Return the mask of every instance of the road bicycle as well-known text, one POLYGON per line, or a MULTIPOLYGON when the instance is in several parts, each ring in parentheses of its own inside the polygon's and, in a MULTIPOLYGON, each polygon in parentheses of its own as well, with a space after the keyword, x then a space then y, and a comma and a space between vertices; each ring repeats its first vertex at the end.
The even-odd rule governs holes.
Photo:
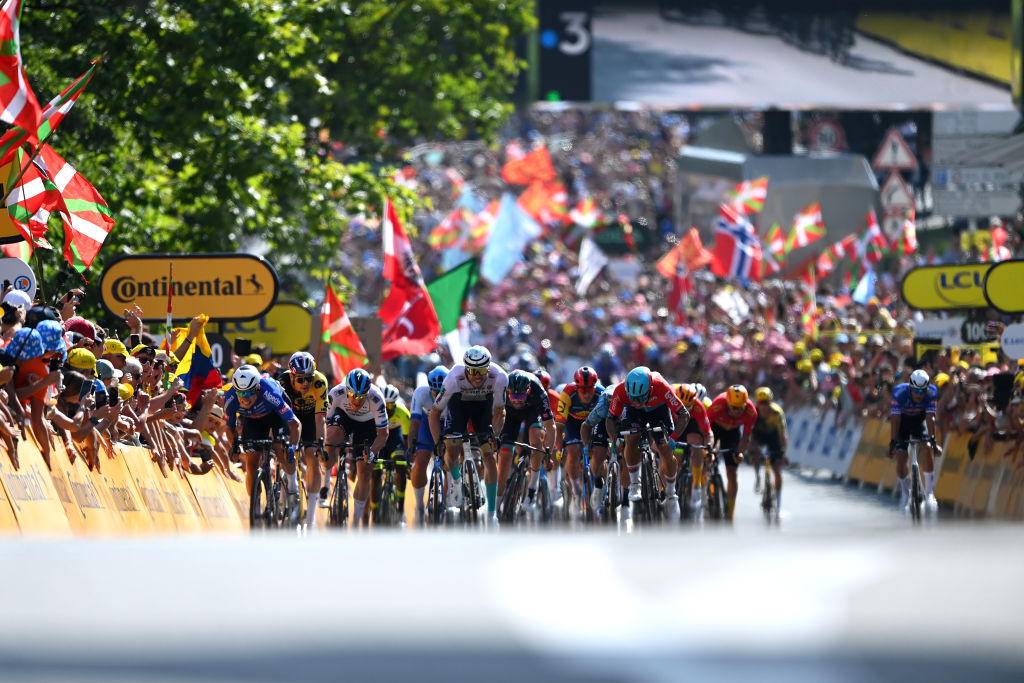
POLYGON ((400 509, 398 501, 397 490, 394 481, 395 472, 397 467, 404 467, 408 464, 404 459, 404 452, 395 452, 391 457, 378 459, 374 468, 382 472, 381 492, 379 502, 374 514, 373 521, 374 525, 388 526, 389 527, 398 525, 404 515, 404 510, 400 509), (395 459, 395 455, 401 455, 403 459, 395 459))
POLYGON ((348 458, 348 446, 344 442, 334 444, 327 444, 327 448, 339 448, 340 450, 334 485, 331 492, 330 498, 328 522, 330 526, 347 526, 349 513, 348 505, 349 501, 348 478, 346 470, 346 465, 348 458))
POLYGON ((645 522, 652 523, 658 520, 663 510, 660 478, 657 466, 657 455, 650 445, 650 437, 657 437, 663 433, 661 426, 651 427, 645 423, 632 430, 624 430, 619 433, 623 437, 635 434, 639 435, 639 441, 638 446, 641 450, 640 482, 641 486, 641 500, 637 502, 636 506, 639 512, 639 519, 645 522))
POLYGON ((675 453, 679 463, 679 468, 676 483, 676 490, 680 511, 680 519, 687 519, 691 513, 690 507, 692 498, 693 476, 690 461, 690 444, 684 441, 677 443, 675 453))
POLYGON ((285 474, 283 468, 274 466, 274 445, 285 443, 276 439, 240 440, 239 445, 243 450, 254 452, 260 456, 260 464, 257 468, 250 493, 250 508, 249 513, 251 529, 270 529, 285 526, 295 526, 301 522, 301 495, 296 505, 291 504, 284 481, 285 474))
POLYGON ((461 485, 462 489, 462 501, 460 509, 460 521, 471 526, 477 524, 481 511, 485 504, 483 493, 483 488, 477 463, 477 457, 480 453, 481 437, 475 433, 468 435, 454 435, 446 438, 450 440, 457 440, 461 441, 463 456, 461 485))
MULTIPOLYGON (((535 451, 549 455, 547 449, 538 448, 524 442, 514 442, 516 461, 507 481, 504 492, 498 507, 499 520, 509 523, 516 521, 522 511, 532 473, 528 451, 535 451)), ((539 521, 546 523, 551 521, 553 513, 551 494, 546 474, 542 465, 537 490, 535 494, 539 521)))
POLYGON ((767 522, 770 523, 778 518, 777 499, 776 495, 777 489, 777 483, 775 477, 775 473, 771 462, 770 453, 767 446, 761 444, 759 456, 764 465, 764 479, 761 492, 762 496, 761 503, 761 507, 767 522))
POLYGON ((704 487, 704 496, 701 511, 705 510, 708 517, 713 520, 723 520, 728 517, 727 492, 720 470, 720 460, 718 456, 735 451, 731 448, 715 449, 705 445, 690 445, 690 449, 702 449, 708 454, 704 469, 706 480, 704 487))
POLYGON ((900 444, 906 446, 908 454, 910 474, 910 489, 908 505, 911 518, 915 522, 920 522, 922 517, 922 509, 924 501, 924 491, 918 459, 918 452, 920 443, 931 443, 930 441, 919 439, 908 439, 900 444))

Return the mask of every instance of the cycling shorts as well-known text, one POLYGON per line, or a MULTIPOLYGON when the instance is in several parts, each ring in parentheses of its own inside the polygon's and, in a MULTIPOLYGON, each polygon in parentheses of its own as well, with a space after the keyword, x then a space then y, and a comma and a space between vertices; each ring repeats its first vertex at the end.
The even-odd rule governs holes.
MULTIPOLYGON (((454 436, 454 435, 463 436, 469 434, 469 424, 472 423, 475 432, 485 439, 492 433, 493 397, 483 400, 462 401, 460 394, 454 394, 448 404, 448 408, 450 419, 448 426, 444 431, 445 435, 454 436)), ((507 417, 505 423, 507 426, 509 421, 507 417)))
POLYGON ((605 421, 601 420, 597 425, 592 427, 590 446, 592 448, 608 448, 609 442, 605 421))
POLYGON ((278 412, 272 412, 259 417, 252 417, 240 416, 243 420, 242 429, 242 440, 263 440, 271 438, 281 429, 287 428, 288 424, 278 412))
POLYGON ((404 454, 405 444, 401 428, 396 428, 389 431, 388 439, 381 451, 380 458, 391 458, 396 451, 402 454, 401 460, 405 460, 405 452, 404 454))
POLYGON ((927 437, 925 430, 925 415, 909 417, 904 415, 901 420, 897 438, 901 442, 911 439, 926 439, 927 437))
POLYGON ((651 410, 638 409, 631 406, 625 406, 620 426, 620 431, 638 429, 647 423, 652 429, 659 426, 663 429, 661 435, 652 434, 656 443, 663 443, 674 430, 674 424, 668 404, 662 404, 651 410))
POLYGON ((332 421, 345 432, 346 438, 351 437, 351 443, 353 446, 353 454, 357 456, 361 456, 363 447, 367 447, 375 441, 377 433, 377 429, 373 421, 358 421, 354 420, 345 413, 339 410, 332 417, 332 421))
POLYGON ((307 414, 295 414, 301 423, 300 442, 313 442, 317 441, 315 416, 312 412, 307 414))
POLYGON ((764 447, 768 453, 768 462, 773 465, 781 462, 784 456, 781 439, 777 431, 760 433, 754 432, 752 436, 752 441, 760 446, 764 447))
POLYGON ((566 421, 564 425, 563 445, 570 445, 580 443, 582 443, 580 432, 582 421, 584 420, 570 417, 566 421))
POLYGON ((542 423, 540 418, 541 406, 525 406, 521 409, 516 409, 506 405, 506 417, 500 437, 500 442, 503 447, 521 439, 521 430, 536 427, 541 427, 542 423))
POLYGON ((737 459, 735 451, 740 441, 741 435, 740 428, 728 429, 719 428, 714 431, 718 442, 718 448, 725 449, 732 449, 732 451, 722 455, 722 461, 726 467, 734 468, 738 466, 740 461, 737 459))

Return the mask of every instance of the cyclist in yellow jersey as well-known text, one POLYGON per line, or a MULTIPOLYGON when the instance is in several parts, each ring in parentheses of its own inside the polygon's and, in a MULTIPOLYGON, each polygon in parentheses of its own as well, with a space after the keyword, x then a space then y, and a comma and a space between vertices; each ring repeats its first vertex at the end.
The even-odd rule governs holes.
MULTIPOLYGON (((406 436, 410 431, 411 413, 401 398, 398 388, 389 383, 382 391, 388 418, 388 439, 380 454, 380 458, 390 458, 404 461, 406 453, 406 436)), ((396 467, 394 480, 401 518, 404 524, 404 502, 406 482, 407 465, 396 467)), ((382 488, 383 472, 374 468, 372 479, 371 510, 376 510, 379 504, 382 488)))
MULTIPOLYGON (((755 400, 758 416, 752 431, 752 441, 768 449, 768 464, 775 474, 776 509, 780 509, 782 482, 782 467, 785 463, 785 452, 788 445, 788 441, 784 411, 778 403, 774 402, 773 392, 767 387, 759 387, 755 392, 755 400)), ((751 463, 755 469, 755 492, 760 492, 760 470, 761 448, 753 448, 751 454, 751 463)))
POLYGON ((319 495, 326 501, 326 483, 321 487, 320 463, 316 462, 316 447, 307 444, 322 443, 325 438, 328 384, 325 376, 317 370, 313 356, 307 352, 297 352, 289 359, 289 368, 281 377, 281 383, 287 401, 301 424, 300 443, 306 444, 301 451, 305 464, 306 489, 308 498, 307 513, 307 525, 313 528, 316 524, 315 512, 319 495))

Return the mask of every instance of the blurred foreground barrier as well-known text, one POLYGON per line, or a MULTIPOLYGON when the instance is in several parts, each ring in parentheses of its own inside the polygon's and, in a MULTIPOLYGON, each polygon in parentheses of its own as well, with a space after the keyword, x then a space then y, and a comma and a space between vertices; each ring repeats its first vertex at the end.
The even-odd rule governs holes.
POLYGON ((811 408, 801 408, 787 415, 787 431, 789 438, 787 456, 791 463, 812 469, 827 471, 842 478, 846 476, 861 438, 863 426, 860 422, 849 421, 836 428, 834 422, 834 414, 830 414, 823 420, 816 410, 811 408))
POLYGON ((51 454, 51 468, 47 468, 35 442, 30 437, 19 444, 19 468, 15 471, 5 447, 0 442, 0 533, 23 533, 35 535, 92 535, 139 534, 202 531, 241 532, 248 529, 248 496, 242 484, 222 475, 216 467, 205 475, 181 475, 173 470, 166 477, 147 449, 117 444, 104 447, 98 471, 90 471, 82 457, 71 462, 61 442, 55 441, 51 454))

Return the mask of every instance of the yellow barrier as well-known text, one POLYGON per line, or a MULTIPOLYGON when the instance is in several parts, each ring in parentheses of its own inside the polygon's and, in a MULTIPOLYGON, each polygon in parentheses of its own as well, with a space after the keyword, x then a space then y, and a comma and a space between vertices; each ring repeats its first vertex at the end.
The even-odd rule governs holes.
MULTIPOLYGON (((16 517, 14 513, 13 505, 11 501, 8 497, 4 486, 0 483, 0 534, 6 534, 17 533, 20 528, 16 517)), ((4 447, 0 444, 0 458, 9 459, 8 453, 4 447)))
POLYGON ((1011 84, 1011 24, 1009 14, 980 11, 968 12, 961 11, 952 13, 931 12, 927 13, 865 12, 858 16, 856 26, 859 31, 897 46, 907 51, 968 72, 1006 84, 1011 84))
POLYGON ((114 507, 121 517, 124 530, 136 533, 152 533, 155 528, 152 516, 128 469, 122 454, 116 448, 109 450, 113 457, 103 461, 101 477, 111 497, 114 507))
POLYGON ((41 455, 32 440, 23 440, 18 448, 19 469, 15 472, 5 448, 0 459, 0 480, 22 532, 67 535, 73 531, 41 455))
POLYGON ((246 490, 244 472, 240 470, 234 470, 241 479, 241 481, 236 481, 221 474, 219 468, 215 468, 218 476, 222 479, 229 496, 234 504, 238 514, 243 522, 243 527, 248 529, 249 519, 249 494, 246 490))
POLYGON ((878 421, 878 428, 868 435, 868 439, 862 438, 862 442, 865 447, 866 460, 861 481, 868 484, 877 485, 881 483, 887 470, 892 466, 892 461, 888 456, 888 446, 890 439, 890 427, 888 422, 878 421))
POLYGON ((244 528, 235 504, 228 492, 223 481, 218 473, 212 471, 204 475, 198 475, 186 474, 186 478, 189 483, 209 528, 218 531, 239 531, 248 527, 248 515, 245 519, 246 523, 244 528))
POLYGON ((864 473, 869 456, 869 444, 875 437, 881 423, 876 419, 868 419, 862 432, 861 439, 858 445, 853 459, 847 473, 847 479, 862 482, 864 481, 864 473))
POLYGON ((959 435, 953 432, 947 439, 942 460, 940 473, 936 483, 935 493, 936 497, 940 502, 953 505, 956 501, 958 494, 963 483, 966 467, 969 459, 967 449, 968 435, 959 435))
MULTIPOLYGON (((151 517, 153 529, 157 531, 172 532, 179 529, 174 513, 164 494, 162 484, 155 479, 162 476, 159 471, 152 466, 150 451, 138 447, 116 444, 115 449, 124 462, 127 471, 134 482, 151 517)), ((181 506, 182 513, 191 510, 181 506)), ((194 528, 199 529, 197 520, 194 528)))

